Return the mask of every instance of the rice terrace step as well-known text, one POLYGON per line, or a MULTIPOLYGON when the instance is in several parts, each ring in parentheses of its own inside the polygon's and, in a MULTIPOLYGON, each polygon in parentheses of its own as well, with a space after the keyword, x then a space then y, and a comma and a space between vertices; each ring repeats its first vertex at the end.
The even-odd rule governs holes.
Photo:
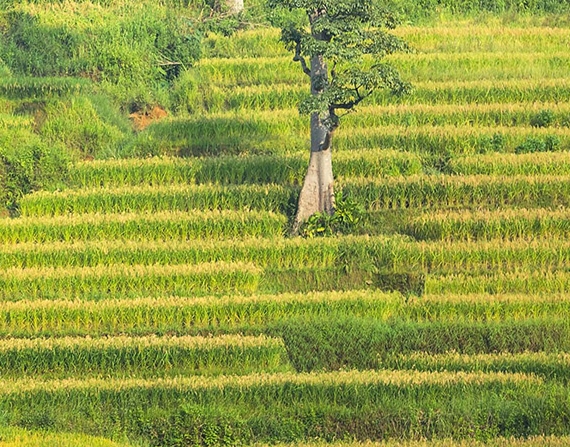
POLYGON ((568 1, 336 0, 245 0, 244 10, 234 16, 235 0, 3 0, 0 5, 0 447, 254 447, 570 447, 570 5, 568 1), (313 216, 297 228, 296 217, 309 161, 315 101, 310 89, 332 95, 314 118, 331 131, 336 213, 313 216), (330 33, 328 78, 311 79, 302 71, 311 60, 303 45, 315 41, 317 53, 327 36, 310 34, 306 11, 295 11, 300 4, 330 33), (379 8, 389 12, 351 36, 342 49, 330 43, 363 20, 336 22, 357 11, 363 17, 379 8), (377 85, 356 70, 358 63, 389 77, 377 85), (347 63, 341 59, 360 47, 370 53, 347 63), (142 127, 133 118, 153 116, 142 127))

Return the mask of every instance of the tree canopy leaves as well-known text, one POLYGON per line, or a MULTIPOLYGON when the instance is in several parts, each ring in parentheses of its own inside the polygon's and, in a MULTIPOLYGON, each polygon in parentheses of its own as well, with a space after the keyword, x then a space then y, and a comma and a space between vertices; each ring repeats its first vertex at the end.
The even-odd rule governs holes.
POLYGON ((281 39, 289 50, 295 53, 294 60, 300 62, 303 70, 307 75, 311 75, 307 61, 315 57, 322 57, 331 71, 325 75, 320 74, 311 78, 313 94, 308 96, 300 105, 300 112, 305 113, 318 113, 322 115, 330 115, 329 125, 333 128, 339 125, 337 110, 349 111, 379 89, 387 89, 395 94, 402 94, 410 90, 411 86, 402 80, 395 69, 381 60, 385 57, 396 52, 410 50, 405 42, 388 32, 397 25, 397 18, 373 0, 268 0, 269 7, 294 11, 305 10, 305 19, 294 21, 283 27, 281 39))

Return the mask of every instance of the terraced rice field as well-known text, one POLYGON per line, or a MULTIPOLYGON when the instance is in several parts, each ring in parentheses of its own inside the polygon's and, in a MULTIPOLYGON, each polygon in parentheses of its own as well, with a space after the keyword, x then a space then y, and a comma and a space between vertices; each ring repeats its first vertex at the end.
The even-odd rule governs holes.
MULTIPOLYGON (((387 441, 381 446, 569 446, 570 439, 570 338, 570 112, 569 29, 459 22, 397 29, 417 51, 391 59, 416 88, 410 96, 395 99, 378 93, 369 104, 344 119, 333 144, 338 189, 364 205, 366 212, 361 234, 305 239, 286 236, 308 156, 308 120, 295 111, 300 94, 306 87, 300 70, 280 46, 276 30, 247 31, 230 38, 211 36, 206 43, 207 56, 188 77, 194 108, 155 124, 140 136, 140 146, 159 143, 167 157, 82 162, 72 167, 66 190, 34 193, 21 200, 21 217, 0 220, 0 414, 6 423, 33 430, 72 431, 156 446, 224 446, 254 443, 302 443, 339 441, 387 441)), ((3 445, 53 445, 33 433, 14 431, 2 435, 3 445)), ((65 437, 56 445, 116 445, 93 439, 65 437)))

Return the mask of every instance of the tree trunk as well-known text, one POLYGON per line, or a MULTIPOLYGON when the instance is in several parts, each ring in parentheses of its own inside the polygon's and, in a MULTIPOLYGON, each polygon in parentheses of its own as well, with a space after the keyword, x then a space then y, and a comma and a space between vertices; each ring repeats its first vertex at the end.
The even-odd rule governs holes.
MULTIPOLYGON (((335 206, 335 200, 333 184, 334 180, 332 168, 332 140, 333 132, 326 121, 331 117, 314 113, 311 117, 311 149, 309 166, 299 198, 297 212, 292 230, 292 234, 297 234, 302 223, 315 213, 323 212, 333 215, 335 206)), ((319 95, 322 91, 322 80, 327 78, 327 68, 321 55, 311 59, 311 82, 313 95, 319 95)))
POLYGON ((226 1, 229 11, 230 14, 238 14, 244 10, 244 1, 242 0, 226 0, 226 1))

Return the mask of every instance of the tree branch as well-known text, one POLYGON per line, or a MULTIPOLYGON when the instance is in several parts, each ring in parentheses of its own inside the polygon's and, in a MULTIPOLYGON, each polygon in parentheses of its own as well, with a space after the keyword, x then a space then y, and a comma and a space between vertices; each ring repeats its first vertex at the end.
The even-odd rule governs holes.
POLYGON ((307 63, 304 57, 302 56, 301 51, 301 42, 300 40, 296 42, 295 55, 293 59, 293 61, 298 62, 300 62, 302 68, 304 73, 308 76, 310 77, 311 75, 311 71, 307 64, 307 63))

